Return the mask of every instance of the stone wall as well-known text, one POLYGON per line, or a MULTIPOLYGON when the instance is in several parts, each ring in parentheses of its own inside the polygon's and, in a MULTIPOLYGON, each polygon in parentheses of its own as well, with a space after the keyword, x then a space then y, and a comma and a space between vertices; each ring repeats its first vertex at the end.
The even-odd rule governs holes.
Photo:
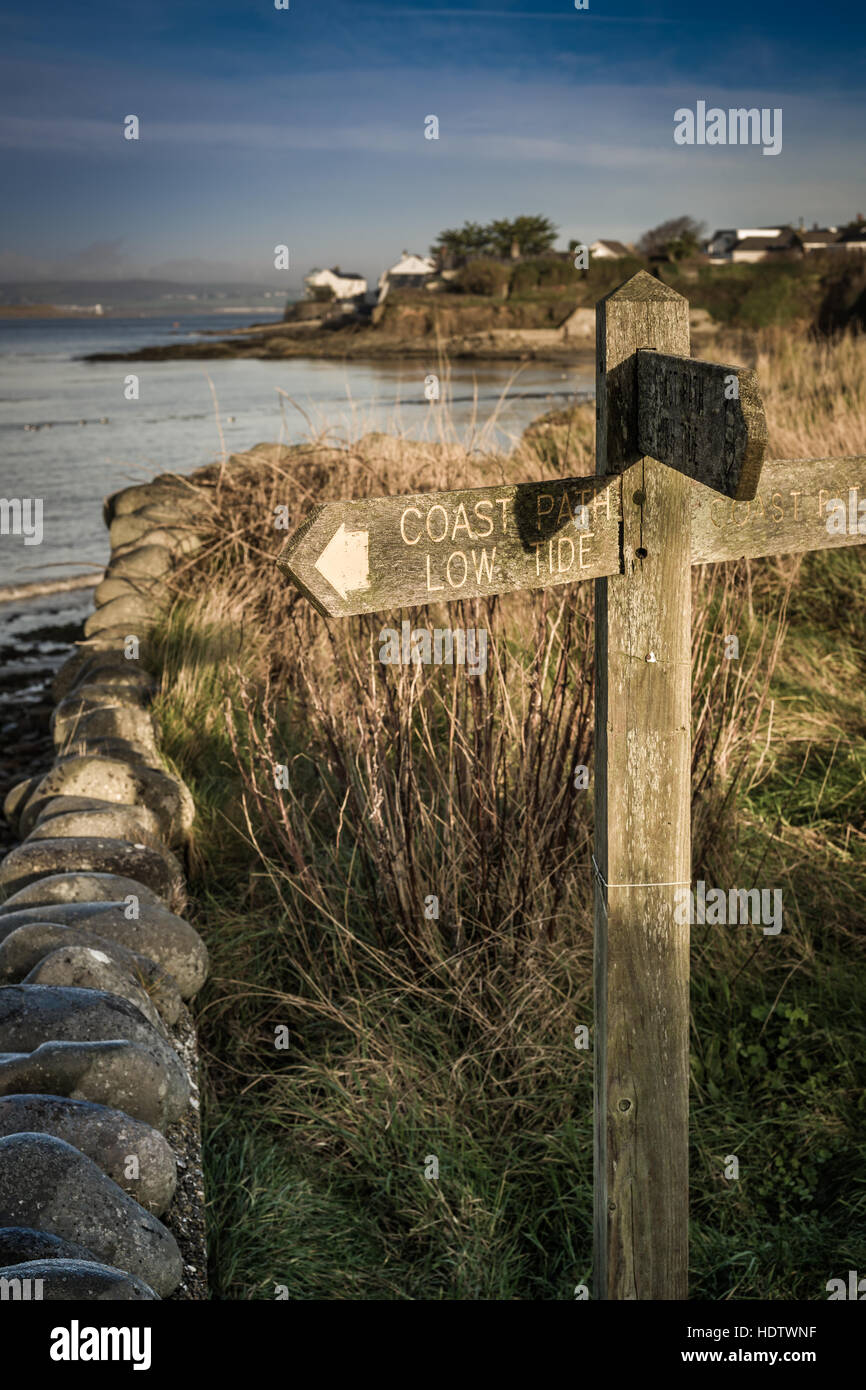
POLYGON ((145 486, 127 488, 105 501, 112 553, 82 640, 54 678, 54 763, 11 790, 3 810, 22 842, 0 862, 0 1282, 0 1295, 60 1300, 206 1298, 204 1228, 195 1035, 187 1005, 205 981, 208 965, 206 946, 183 916, 186 901, 183 856, 193 817, 191 793, 161 760, 148 707, 156 685, 148 669, 149 632, 167 597, 166 580, 182 555, 200 546, 195 523, 211 505, 207 492, 181 477, 166 475, 145 486))

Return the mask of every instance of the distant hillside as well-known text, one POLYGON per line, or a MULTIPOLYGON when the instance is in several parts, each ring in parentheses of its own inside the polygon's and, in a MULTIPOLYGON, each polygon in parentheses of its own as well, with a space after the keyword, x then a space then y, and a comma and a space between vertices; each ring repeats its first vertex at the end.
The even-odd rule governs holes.
POLYGON ((253 307, 281 312, 287 298, 302 291, 279 283, 243 282, 210 283, 141 278, 137 279, 98 279, 83 281, 51 280, 0 282, 0 307, 34 311, 39 309, 62 310, 70 306, 89 306, 101 304, 106 314, 129 312, 165 314, 181 311, 198 313, 225 312, 234 308, 253 307))
POLYGON ((64 308, 45 303, 24 305, 16 305, 0 304, 0 319, 67 317, 74 315, 75 310, 71 308, 64 308))
POLYGON ((811 253, 799 260, 741 265, 662 265, 659 277, 688 297, 693 308, 705 308, 717 322, 727 326, 750 329, 796 324, 827 333, 850 327, 866 329, 866 256, 861 252, 844 253, 832 251, 811 253))

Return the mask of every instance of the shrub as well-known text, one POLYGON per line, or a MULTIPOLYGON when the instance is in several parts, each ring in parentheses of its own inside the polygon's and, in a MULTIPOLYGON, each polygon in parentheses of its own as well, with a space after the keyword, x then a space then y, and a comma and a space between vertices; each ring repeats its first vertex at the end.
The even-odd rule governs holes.
POLYGON ((470 261, 459 273, 452 283, 458 288, 461 293, 491 296, 500 295, 504 297, 507 292, 510 275, 509 267, 491 259, 483 258, 470 261))
POLYGON ((580 282, 581 272, 575 270, 573 262, 560 257, 546 256, 521 261, 512 272, 510 290, 512 294, 525 294, 532 291, 558 287, 564 287, 580 282))

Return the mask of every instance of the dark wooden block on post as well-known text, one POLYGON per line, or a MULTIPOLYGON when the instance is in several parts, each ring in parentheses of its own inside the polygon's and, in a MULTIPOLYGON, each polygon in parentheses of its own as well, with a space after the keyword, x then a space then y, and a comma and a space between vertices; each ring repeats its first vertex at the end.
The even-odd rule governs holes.
POLYGON ((749 500, 756 496, 767 442, 767 427, 756 374, 753 370, 643 350, 638 355, 638 444, 641 451, 734 499, 749 500))

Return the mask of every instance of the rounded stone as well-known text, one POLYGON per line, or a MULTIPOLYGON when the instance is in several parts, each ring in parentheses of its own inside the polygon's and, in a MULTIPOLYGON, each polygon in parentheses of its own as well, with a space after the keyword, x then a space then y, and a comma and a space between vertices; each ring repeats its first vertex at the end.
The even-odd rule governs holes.
POLYGON ((33 789, 19 818, 20 827, 25 835, 32 829, 46 802, 59 795, 82 795, 129 805, 144 804, 157 818, 169 845, 182 844, 192 827, 195 811, 191 795, 183 782, 163 769, 102 756, 82 756, 67 759, 43 776, 33 789))
POLYGON ((54 817, 74 812, 109 811, 119 809, 130 809, 123 804, 99 798, 75 795, 66 796, 60 795, 44 803, 34 821, 34 828, 41 826, 54 817))
POLYGON ((67 816, 68 813, 130 811, 142 818, 142 823, 147 826, 152 834, 156 834, 159 828, 159 822, 154 814, 141 805, 133 806, 98 798, 79 796, 59 796, 44 804, 36 818, 34 829, 42 826, 55 817, 67 816))
POLYGON ((146 670, 155 652, 148 638, 150 625, 139 626, 118 623, 80 640, 75 644, 77 649, 95 656, 108 656, 120 658, 138 669, 146 670), (136 638, 137 646, 131 640, 136 638))
POLYGON ((155 1028, 134 1005, 124 998, 96 989, 24 983, 0 986, 0 1050, 7 1053, 30 1053, 45 1041, 86 1042, 123 1040, 135 1043, 150 1054, 164 1069, 166 1077, 166 1109, 174 1118, 182 1114, 189 1098, 189 1080, 182 1061, 161 1029, 155 1028))
POLYGON ((96 607, 101 607, 118 598, 131 598, 141 595, 145 597, 160 597, 153 581, 138 577, 123 577, 109 573, 94 590, 93 600, 96 607))
POLYGON ((63 1260, 38 1260, 0 1269, 0 1279, 18 1278, 41 1282, 41 1301, 47 1302, 62 1301, 85 1302, 102 1301, 159 1301, 158 1296, 151 1287, 142 1280, 113 1267, 93 1261, 63 1260))
MULTIPOLYGON (((173 1148, 158 1130, 114 1108, 50 1094, 16 1094, 0 1097, 0 1137, 21 1132, 46 1133, 67 1142, 91 1159, 114 1182, 149 1211, 159 1216, 168 1209, 176 1188, 177 1166, 173 1148), (137 1169, 138 1177, 129 1175, 137 1169)), ((11 1256, 4 1259, 4 1248, 0 1234, 0 1262, 13 1263, 11 1256)), ((34 1253, 21 1258, 44 1258, 48 1256, 34 1253)))
POLYGON ((65 713, 55 710, 52 722, 52 730, 55 747, 75 736, 82 739, 103 738, 118 738, 155 749, 153 721, 147 710, 131 705, 105 703, 100 706, 82 707, 67 709, 65 713))
POLYGON ((59 701, 65 698, 77 684, 86 680, 112 683, 119 682, 137 684, 144 689, 153 684, 153 677, 141 666, 140 661, 126 657, 122 651, 112 652, 97 652, 90 646, 78 645, 72 655, 60 666, 51 683, 51 691, 54 699, 59 701))
POLYGON ((9 825, 17 832, 21 814, 27 801, 41 780, 45 773, 38 773, 16 784, 6 795, 3 805, 3 815, 9 825))
POLYGON ((174 505, 168 506, 147 505, 134 511, 115 516, 109 527, 109 540, 112 551, 133 544, 165 544, 171 549, 178 549, 188 538, 197 539, 191 525, 176 525, 185 519, 174 505), (157 541, 155 536, 166 537, 157 541))
POLYGON ((17 1134, 0 1139, 0 1225, 20 1224, 48 1231, 85 1246, 100 1261, 144 1281, 162 1297, 172 1292, 181 1281, 183 1270, 181 1256, 173 1236, 158 1219, 120 1189, 91 1160, 70 1145, 49 1135, 17 1134))
POLYGON ((143 708, 153 687, 142 681, 119 680, 115 683, 99 679, 96 672, 93 680, 85 679, 75 685, 65 698, 57 703, 50 719, 50 725, 53 730, 60 720, 106 706, 118 706, 143 708))
POLYGON ((156 817, 145 807, 137 808, 115 803, 105 803, 112 808, 60 812, 39 820, 27 837, 28 843, 40 840, 70 838, 100 838, 129 841, 160 848, 163 843, 156 817))
POLYGON ((8 854, 0 864, 0 897, 4 898, 44 876, 72 870, 116 873, 140 880, 167 901, 182 902, 185 896, 184 878, 180 865, 174 856, 167 850, 143 843, 103 837, 51 837, 26 841, 8 854))
POLYGON ((144 508, 164 507, 167 512, 167 520, 175 519, 179 514, 194 515, 211 509, 212 505, 206 492, 195 485, 182 475, 166 474, 148 483, 129 486, 116 492, 105 499, 103 505, 103 518, 107 527, 115 517, 137 512, 144 508))
MULTIPOLYGON (((18 927, 0 940, 0 984, 27 982, 57 983, 61 984, 74 983, 71 979, 37 980, 27 979, 46 958, 66 949, 82 947, 97 951, 113 963, 117 968, 156 1008, 165 1024, 172 1025, 181 1017, 182 1001, 176 981, 161 965, 106 938, 74 926, 48 922, 35 922, 18 927)), ((58 974, 58 961, 52 965, 52 972, 58 974)), ((125 994, 136 1004, 138 998, 125 994)))
POLYGON ((113 554, 106 572, 108 579, 116 578, 131 581, 150 582, 161 579, 171 570, 173 562, 171 550, 164 546, 151 544, 130 547, 124 555, 113 554))
POLYGON ((98 609, 88 617, 84 624, 84 633, 88 638, 121 625, 125 626, 137 632, 139 626, 146 628, 154 624, 161 607, 155 598, 137 594, 124 597, 115 598, 98 609))
POLYGON ((111 539, 113 559, 127 555, 141 548, 157 546, 164 547, 174 555, 193 553, 202 546, 202 539, 191 529, 170 528, 159 526, 155 521, 144 521, 146 529, 141 530, 139 525, 125 525, 131 521, 131 516, 117 519, 112 525, 120 527, 120 522, 124 523, 123 530, 128 533, 129 539, 122 542, 111 539))
POLYGON ((158 1011, 146 993, 134 980, 108 953, 95 946, 78 944, 60 947, 46 955, 30 970, 21 982, 25 984, 80 988, 98 990, 125 999, 136 1007, 158 1032, 165 1036, 164 1026, 158 1011))
POLYGON ((55 770, 71 760, 77 760, 83 757, 92 757, 115 760, 129 764, 135 769, 142 767, 153 770, 161 770, 159 754, 153 744, 147 745, 109 736, 103 737, 95 736, 91 738, 72 737, 57 747, 54 762, 55 770))
POLYGON ((165 1067, 154 1055, 139 1044, 122 1040, 94 1042, 47 1041, 29 1053, 0 1053, 0 1097, 36 1093, 87 1101, 96 1105, 119 1110, 163 1133, 179 1117, 170 1104, 170 1081, 165 1067))
POLYGON ((165 906, 164 901, 149 887, 133 879, 121 875, 92 872, 69 872, 49 875, 33 882, 8 897, 0 907, 0 913, 26 906, 39 906, 50 903, 70 903, 119 902, 131 895, 137 897, 141 903, 150 903, 156 906, 165 906))
MULTIPOLYGON (((32 1261, 45 1261, 58 1259, 71 1260, 93 1260, 93 1255, 85 1247, 48 1232, 19 1226, 0 1228, 0 1266, 6 1267, 32 1261)), ((33 1126, 23 1126, 24 1129, 33 1129, 33 1126)), ((0 1114, 2 1114, 2 1101, 0 1101, 0 1114)), ((0 1137, 5 1132, 0 1128, 0 1137)))
POLYGON ((23 907, 13 912, 0 912, 0 950, 14 931, 26 925, 51 923, 93 933, 155 962, 174 979, 183 998, 190 998, 201 988, 207 976, 208 956, 204 942, 189 922, 161 907, 140 903, 137 917, 128 917, 125 903, 55 903, 47 913, 44 906, 23 907))

